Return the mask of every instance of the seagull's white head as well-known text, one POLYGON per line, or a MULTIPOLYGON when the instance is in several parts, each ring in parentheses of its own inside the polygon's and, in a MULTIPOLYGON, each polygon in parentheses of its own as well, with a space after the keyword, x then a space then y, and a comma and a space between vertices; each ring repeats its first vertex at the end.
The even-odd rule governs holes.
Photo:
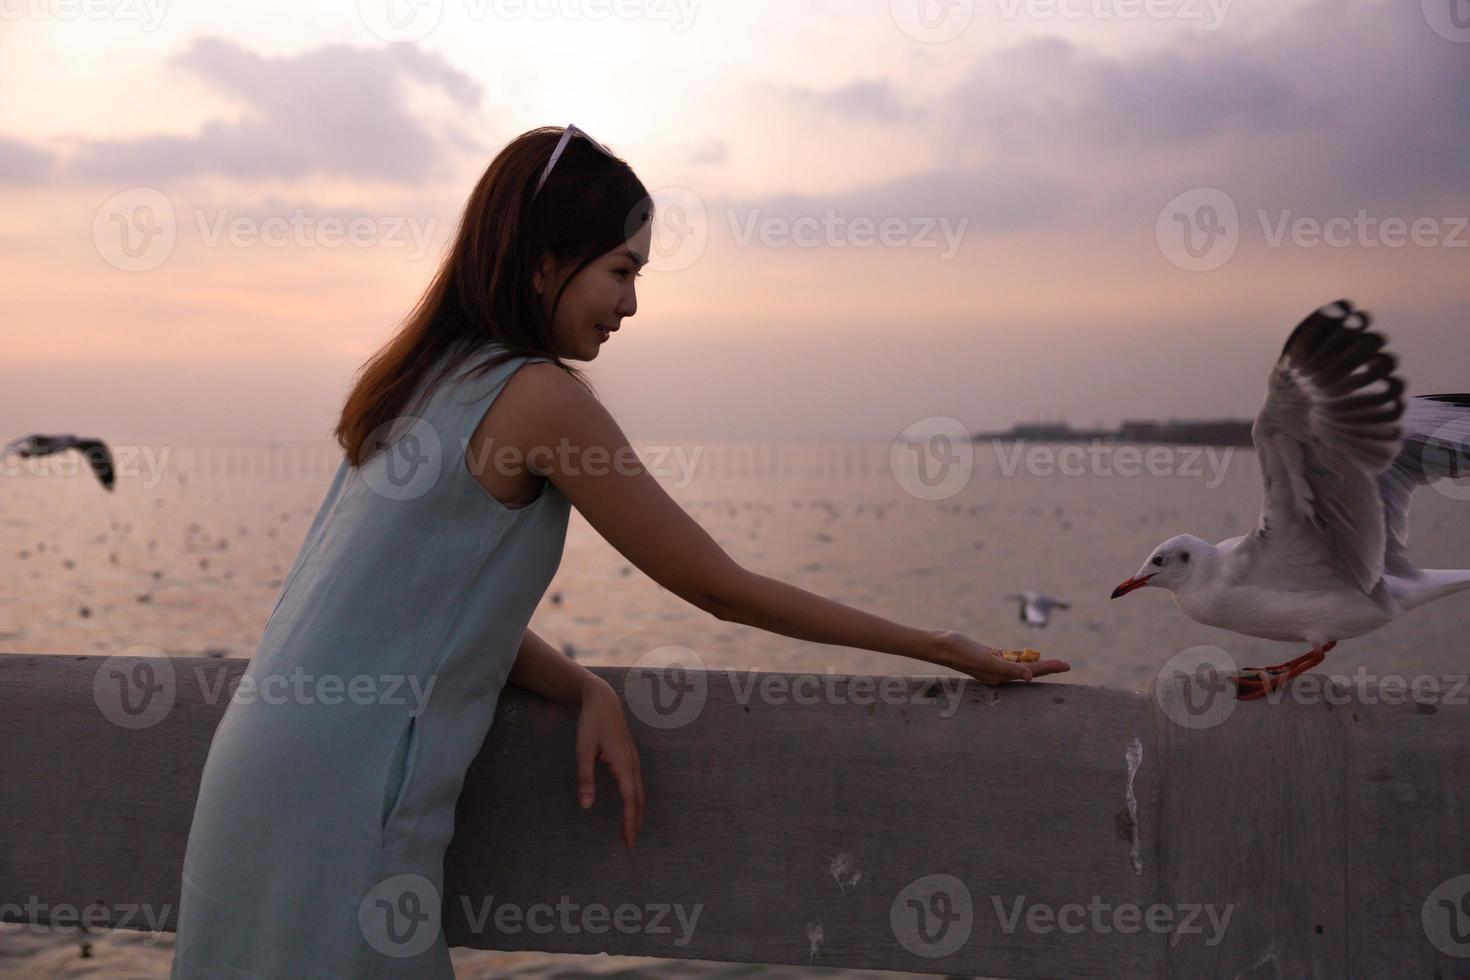
POLYGON ((1157 546, 1135 575, 1121 583, 1112 593, 1112 598, 1116 598, 1142 587, 1160 587, 1176 592, 1188 583, 1201 567, 1208 565, 1216 550, 1214 545, 1190 534, 1179 534, 1157 546))

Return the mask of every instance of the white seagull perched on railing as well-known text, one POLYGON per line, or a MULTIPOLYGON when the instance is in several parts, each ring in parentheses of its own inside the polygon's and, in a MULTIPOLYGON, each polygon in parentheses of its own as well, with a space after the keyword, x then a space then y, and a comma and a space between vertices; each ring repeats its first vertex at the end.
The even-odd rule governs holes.
POLYGON ((1047 626, 1052 612, 1056 609, 1068 610, 1070 606, 1067 602, 1039 592, 1031 591, 1022 592, 1005 596, 1010 600, 1019 602, 1019 616, 1021 621, 1036 628, 1043 628, 1047 626))
POLYGON ((1309 643, 1312 650, 1288 662, 1266 668, 1246 668, 1235 677, 1238 699, 1258 698, 1321 662, 1337 641, 1370 633, 1416 607, 1470 587, 1470 570, 1419 569, 1406 557, 1410 496, 1433 481, 1470 476, 1470 393, 1403 397, 1405 388, 1382 335, 1369 329, 1370 316, 1343 299, 1311 314, 1292 332, 1270 377, 1267 398, 1251 430, 1263 477, 1265 498, 1257 527, 1248 534, 1212 544, 1188 533, 1175 536, 1157 547, 1138 572, 1113 590, 1113 599, 1147 585, 1166 588, 1184 612, 1198 622, 1255 637, 1309 643))
POLYGON ((13 452, 24 458, 50 455, 65 450, 74 449, 83 453, 92 471, 104 488, 110 492, 114 490, 115 472, 111 451, 102 440, 94 438, 82 438, 72 435, 48 435, 34 434, 14 440, 0 450, 0 459, 13 452))

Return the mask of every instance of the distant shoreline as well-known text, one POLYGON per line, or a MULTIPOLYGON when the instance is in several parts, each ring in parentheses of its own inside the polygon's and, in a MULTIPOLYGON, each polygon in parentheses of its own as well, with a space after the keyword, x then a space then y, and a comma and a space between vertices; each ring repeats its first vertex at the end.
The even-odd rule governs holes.
POLYGON ((1088 442, 1093 441, 1137 443, 1156 443, 1252 447, 1253 441, 1251 437, 1252 421, 1233 419, 1158 422, 1146 420, 1129 420, 1112 430, 1078 430, 1064 424, 1018 424, 1004 432, 976 433, 971 436, 972 441, 1088 442))

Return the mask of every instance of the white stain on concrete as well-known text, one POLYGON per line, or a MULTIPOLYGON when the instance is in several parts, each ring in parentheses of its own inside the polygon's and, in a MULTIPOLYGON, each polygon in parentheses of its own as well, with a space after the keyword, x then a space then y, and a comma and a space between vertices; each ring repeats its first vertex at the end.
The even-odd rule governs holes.
POLYGON ((813 962, 819 954, 824 938, 822 925, 818 922, 809 922, 806 927, 807 936, 809 944, 809 964, 813 962))
POLYGON ((846 852, 833 857, 829 869, 829 873, 837 883, 840 890, 845 891, 846 887, 855 885, 862 879, 862 870, 856 866, 855 858, 846 852))
POLYGON ((1269 962, 1272 966, 1272 971, 1278 978, 1282 976, 1282 970, 1278 959, 1279 941, 1272 941, 1251 966, 1240 973, 1236 974, 1233 980, 1237 980, 1248 975, 1253 975, 1269 962))
POLYGON ((1143 868, 1140 855, 1138 814, 1138 805, 1134 790, 1134 781, 1143 758, 1143 748, 1140 739, 1136 737, 1128 744, 1125 755, 1128 773, 1126 792, 1126 803, 1130 818, 1131 859, 1135 875, 1141 875, 1143 868))

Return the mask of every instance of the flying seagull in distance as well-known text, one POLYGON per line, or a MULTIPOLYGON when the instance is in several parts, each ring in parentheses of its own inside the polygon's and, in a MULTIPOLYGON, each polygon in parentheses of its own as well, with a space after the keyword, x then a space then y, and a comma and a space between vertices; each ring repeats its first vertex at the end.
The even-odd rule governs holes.
POLYGON ((96 476, 104 488, 110 492, 114 489, 115 477, 112 455, 108 447, 102 440, 93 438, 80 438, 73 435, 44 435, 34 434, 11 441, 0 452, 0 460, 13 451, 24 458, 50 455, 64 450, 75 449, 83 453, 96 476))
POLYGON ((1068 610, 1070 606, 1067 602, 1039 592, 1031 591, 1024 591, 1017 594, 1006 595, 1006 599, 1019 602, 1019 616, 1021 621, 1036 628, 1043 628, 1048 625, 1052 611, 1056 609, 1068 610))
POLYGON ((1412 493, 1438 479, 1470 476, 1470 393, 1404 397, 1405 386, 1383 336, 1369 328, 1371 317, 1342 299, 1310 314, 1290 335, 1270 375, 1267 396, 1251 430, 1266 492, 1257 526, 1247 534, 1213 544, 1185 533, 1159 544, 1137 573, 1113 590, 1113 599, 1145 586, 1165 587, 1186 614, 1198 622, 1251 636, 1310 645, 1311 651, 1274 667, 1246 668, 1235 678, 1239 700, 1256 699, 1320 663, 1338 641, 1375 631, 1409 610, 1470 587, 1470 570, 1419 569, 1406 555, 1412 493))

